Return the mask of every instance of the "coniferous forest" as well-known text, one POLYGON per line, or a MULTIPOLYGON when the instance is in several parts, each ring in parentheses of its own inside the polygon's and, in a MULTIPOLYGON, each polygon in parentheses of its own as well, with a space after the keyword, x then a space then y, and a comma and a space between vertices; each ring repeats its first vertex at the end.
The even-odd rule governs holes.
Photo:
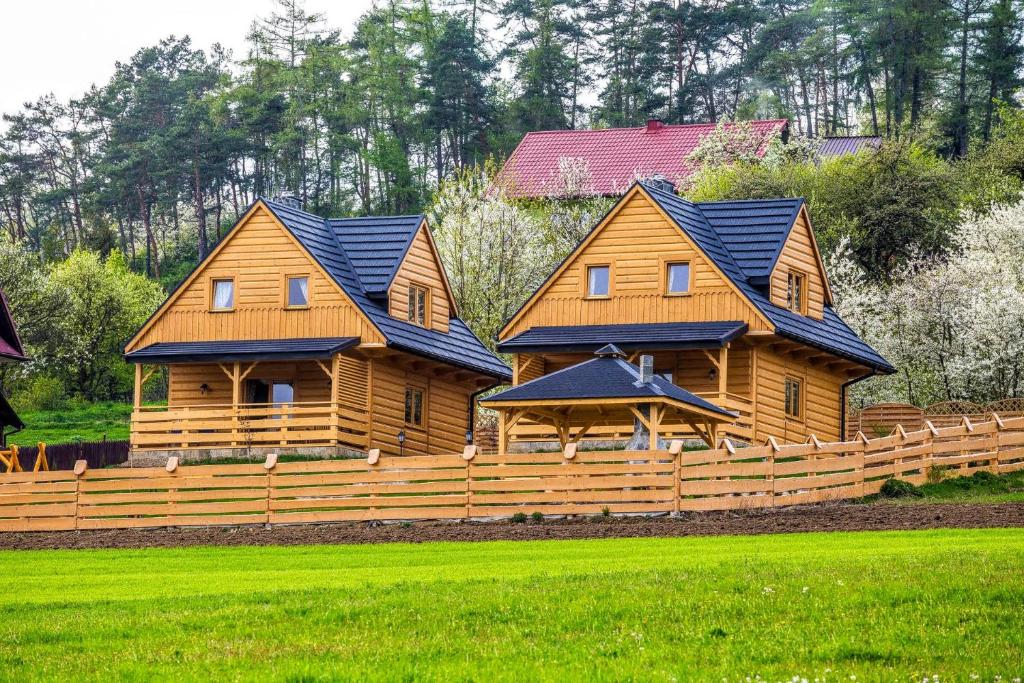
MULTIPOLYGON (((468 181, 499 164, 529 130, 638 126, 651 117, 678 124, 788 117, 792 136, 879 135, 892 144, 876 163, 875 200, 902 190, 884 179, 884 171, 912 179, 895 216, 859 217, 858 192, 871 168, 837 176, 818 210, 826 245, 853 251, 868 277, 888 285, 896 268, 919 257, 948 257, 963 212, 1018 193, 1024 173, 1024 125, 1016 111, 1022 82, 1024 7, 1019 0, 445 0, 381 0, 353 26, 334 26, 329 17, 307 11, 300 0, 280 0, 272 15, 252 18, 243 52, 199 48, 186 36, 172 36, 123 57, 111 79, 66 102, 44 93, 18 111, 4 112, 0 133, 0 284, 7 291, 36 363, 4 376, 44 378, 66 394, 96 399, 123 396, 127 388, 117 351, 129 333, 196 264, 255 197, 294 192, 310 212, 333 216, 427 212, 443 225, 444 181, 468 181), (874 250, 869 220, 891 226, 887 241, 916 249, 903 255, 874 250), (84 283, 117 291, 123 300, 106 302, 79 295, 84 283), (57 349, 53 329, 75 324, 60 337, 77 342, 57 349), (826 205, 844 191, 849 207, 826 205)), ((560 206, 536 221, 542 234, 542 264, 496 296, 509 298, 482 315, 478 332, 486 338, 503 312, 514 308, 600 207, 560 206)), ((799 191, 818 182, 761 170, 700 185, 704 198, 799 191)))

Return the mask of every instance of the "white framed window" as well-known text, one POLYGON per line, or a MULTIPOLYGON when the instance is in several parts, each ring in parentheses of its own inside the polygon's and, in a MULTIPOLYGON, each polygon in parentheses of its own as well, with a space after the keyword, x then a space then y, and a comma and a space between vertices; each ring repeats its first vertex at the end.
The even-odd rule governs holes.
POLYGON ((606 265, 592 265, 587 267, 587 297, 600 298, 610 296, 610 287, 611 283, 610 266, 606 265))
POLYGON ((690 290, 691 268, 689 262, 670 262, 666 264, 666 294, 687 294, 690 290))
POLYGON ((211 309, 217 311, 228 311, 233 310, 235 298, 234 285, 234 279, 225 278, 223 279, 214 279, 212 282, 212 290, 211 309))
POLYGON ((309 303, 309 280, 307 276, 289 276, 286 280, 286 306, 292 308, 301 308, 308 307, 309 303))

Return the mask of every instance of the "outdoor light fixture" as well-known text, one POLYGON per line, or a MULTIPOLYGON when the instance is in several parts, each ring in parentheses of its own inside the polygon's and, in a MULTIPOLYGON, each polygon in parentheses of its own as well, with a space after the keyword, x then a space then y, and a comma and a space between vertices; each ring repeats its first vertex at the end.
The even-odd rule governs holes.
POLYGON ((465 434, 466 444, 470 446, 473 442, 473 431, 471 430, 467 430, 465 434))
POLYGON ((400 455, 404 455, 404 444, 406 439, 406 435, 404 430, 400 430, 398 433, 397 438, 400 448, 400 455))
POLYGON ((709 371, 708 376, 709 380, 714 381, 717 377, 717 369, 712 367, 709 371))
POLYGON ((210 388, 208 384, 204 383, 200 385, 199 390, 202 396, 206 396, 210 391, 210 388))

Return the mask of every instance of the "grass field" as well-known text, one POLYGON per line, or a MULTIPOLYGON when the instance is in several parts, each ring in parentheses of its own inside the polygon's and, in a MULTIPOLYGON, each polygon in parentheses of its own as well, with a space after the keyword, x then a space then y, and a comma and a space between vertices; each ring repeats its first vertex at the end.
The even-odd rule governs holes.
POLYGON ((83 441, 118 440, 129 439, 129 422, 132 409, 131 404, 109 403, 102 403, 78 405, 70 403, 67 408, 56 410, 22 412, 18 414, 26 425, 25 429, 11 436, 9 442, 23 446, 34 445, 41 441, 50 444, 57 444, 83 441))
POLYGON ((1024 673, 1024 529, 651 539, 302 547, 0 552, 0 571, 9 578, 0 594, 0 678, 7 680, 59 679, 64 680, 568 680, 743 681, 747 679, 856 681, 998 680, 1009 683, 1024 673))

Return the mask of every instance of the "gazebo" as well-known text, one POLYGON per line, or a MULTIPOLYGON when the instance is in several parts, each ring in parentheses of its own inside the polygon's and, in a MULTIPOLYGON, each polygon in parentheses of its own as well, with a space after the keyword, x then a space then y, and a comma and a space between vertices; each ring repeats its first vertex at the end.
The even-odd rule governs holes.
POLYGON ((593 427, 605 424, 619 424, 631 420, 638 424, 637 432, 647 432, 647 443, 638 447, 657 449, 659 432, 663 424, 673 421, 684 422, 713 449, 717 441, 717 429, 720 424, 733 422, 737 416, 654 374, 650 356, 642 356, 640 367, 627 361, 624 353, 611 343, 598 350, 594 358, 517 386, 481 400, 482 405, 499 412, 498 452, 506 452, 510 430, 525 419, 552 425, 564 450, 566 444, 577 443, 593 427))

